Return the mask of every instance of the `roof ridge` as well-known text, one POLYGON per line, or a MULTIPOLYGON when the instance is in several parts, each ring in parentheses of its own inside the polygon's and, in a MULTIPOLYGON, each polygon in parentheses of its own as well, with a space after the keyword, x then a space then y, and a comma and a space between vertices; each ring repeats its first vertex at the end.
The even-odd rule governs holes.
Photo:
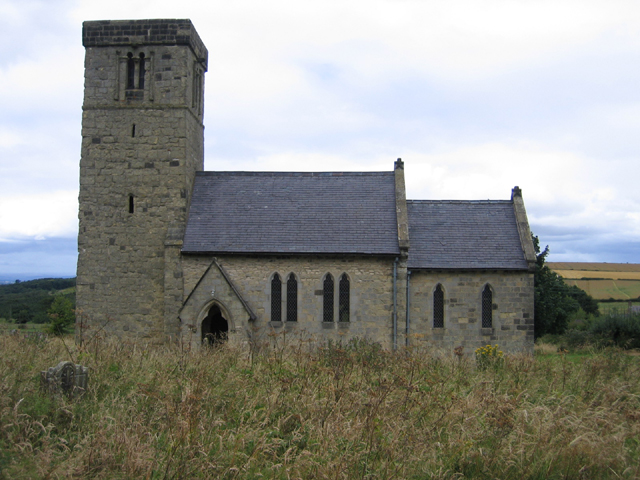
POLYGON ((489 199, 485 200, 413 200, 407 199, 407 203, 416 204, 422 203, 427 204, 427 203, 432 204, 457 203, 488 204, 498 203, 505 204, 509 204, 513 203, 512 200, 493 200, 489 199))
POLYGON ((350 171, 344 172, 293 172, 271 171, 200 171, 195 174, 201 176, 266 176, 311 177, 334 176, 394 176, 394 171, 374 171, 354 172, 350 171))

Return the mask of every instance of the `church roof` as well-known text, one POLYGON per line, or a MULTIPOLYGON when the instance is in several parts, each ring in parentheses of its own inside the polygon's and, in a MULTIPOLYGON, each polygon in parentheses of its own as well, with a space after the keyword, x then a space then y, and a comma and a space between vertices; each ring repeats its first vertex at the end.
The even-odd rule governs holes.
POLYGON ((187 226, 182 251, 186 253, 234 253, 303 254, 307 253, 326 254, 399 254, 395 198, 394 172, 302 173, 274 172, 198 172, 196 176, 187 226))
POLYGON ((410 249, 408 267, 414 269, 528 269, 520 239, 512 201, 439 201, 407 200, 409 224, 410 249))

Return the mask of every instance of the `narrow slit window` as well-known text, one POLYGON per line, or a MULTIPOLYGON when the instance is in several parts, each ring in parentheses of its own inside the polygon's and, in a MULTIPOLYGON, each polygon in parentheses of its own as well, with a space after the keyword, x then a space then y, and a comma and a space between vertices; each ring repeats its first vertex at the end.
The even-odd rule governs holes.
POLYGON ((324 280, 323 287, 323 322, 334 322, 334 282, 333 278, 331 274, 327 274, 324 280))
POLYGON ((433 295, 433 328, 444 328, 444 292, 442 287, 439 283, 435 288, 433 295))
POLYGON ((295 276, 292 272, 288 277, 287 284, 287 309, 286 316, 287 322, 297 322, 297 312, 298 304, 297 299, 298 283, 295 276))
POLYGON ((271 322, 282 322, 282 284, 280 276, 276 273, 273 277, 271 284, 271 322))
POLYGON ((131 134, 132 138, 135 137, 136 133, 136 125, 134 124, 133 123, 132 128, 131 134))
POLYGON ((339 284, 339 322, 350 322, 350 282, 345 272, 341 277, 339 284))
POLYGON ((134 213, 134 197, 133 195, 129 195, 129 213, 132 214, 134 213))
POLYGON ((482 293, 482 328, 491 328, 492 326, 493 297, 492 291, 489 285, 486 285, 482 293))

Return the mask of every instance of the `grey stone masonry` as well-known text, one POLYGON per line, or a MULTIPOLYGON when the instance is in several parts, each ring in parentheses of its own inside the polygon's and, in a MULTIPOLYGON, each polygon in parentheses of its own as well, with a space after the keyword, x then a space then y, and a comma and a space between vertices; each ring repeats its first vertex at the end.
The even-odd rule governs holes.
POLYGON ((195 175, 203 166, 203 92, 207 53, 189 20, 126 21, 85 22, 83 36, 86 52, 80 176, 77 293, 77 306, 89 335, 101 331, 118 336, 160 342, 178 333, 177 316, 183 292, 180 251, 195 175))
POLYGON ((83 25, 82 39, 84 47, 118 46, 163 45, 188 45, 192 50, 198 60, 206 65, 208 60, 208 53, 193 25, 189 19, 151 19, 147 20, 116 20, 86 21, 83 25))
POLYGON ((512 191, 512 200, 518 232, 524 256, 530 271, 535 271, 535 267, 537 259, 530 229, 521 190, 517 185, 512 191))
MULTIPOLYGON (((186 300, 180 315, 182 322, 182 341, 196 349, 200 342, 202 321, 213 304, 220 308, 229 325, 229 341, 239 345, 256 338, 268 341, 272 335, 286 334, 291 339, 312 339, 319 342, 327 340, 346 341, 354 337, 367 338, 380 343, 386 348, 392 348, 393 283, 392 279, 393 259, 386 256, 321 256, 317 255, 295 256, 257 256, 229 255, 214 257, 203 255, 190 255, 183 258, 185 295, 186 300), (277 272, 283 280, 293 273, 297 281, 297 321, 271 321, 272 298, 272 279, 277 272), (323 279, 330 273, 335 280, 334 322, 323 321, 323 279), (338 279, 345 274, 350 280, 349 322, 338 321, 338 279)), ((282 310, 287 310, 286 288, 282 300, 282 310)))
POLYGON ((407 344, 411 346, 423 346, 434 352, 452 352, 455 347, 463 346, 466 354, 472 354, 476 348, 490 344, 498 344, 501 350, 509 353, 522 352, 532 353, 534 340, 534 306, 533 273, 526 271, 469 270, 465 271, 445 270, 415 270, 411 276, 411 290, 409 306, 410 324, 407 344), (492 324, 490 328, 482 328, 482 290, 488 285, 493 292, 492 303, 492 324), (443 326, 439 328, 434 325, 434 291, 439 284, 444 294, 443 326))

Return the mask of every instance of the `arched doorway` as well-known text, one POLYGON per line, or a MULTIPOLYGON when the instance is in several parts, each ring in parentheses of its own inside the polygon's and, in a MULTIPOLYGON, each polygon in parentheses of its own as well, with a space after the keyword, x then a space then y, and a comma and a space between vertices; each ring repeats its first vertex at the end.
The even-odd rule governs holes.
POLYGON ((226 341, 227 339, 229 327, 228 322, 223 316, 220 307, 215 304, 210 307, 207 316, 203 319, 201 327, 202 337, 202 343, 206 345, 212 345, 226 341))

